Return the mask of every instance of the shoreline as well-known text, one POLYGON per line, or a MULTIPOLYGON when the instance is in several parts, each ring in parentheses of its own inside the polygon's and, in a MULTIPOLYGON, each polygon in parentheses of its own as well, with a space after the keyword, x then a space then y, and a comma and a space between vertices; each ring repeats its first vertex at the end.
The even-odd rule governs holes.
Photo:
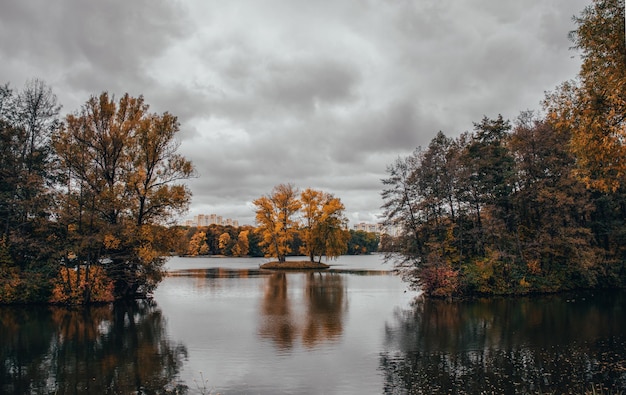
POLYGON ((283 262, 273 261, 265 263, 259 266, 261 269, 280 270, 314 270, 327 269, 331 267, 327 264, 321 263, 301 260, 299 261, 289 261, 283 262))

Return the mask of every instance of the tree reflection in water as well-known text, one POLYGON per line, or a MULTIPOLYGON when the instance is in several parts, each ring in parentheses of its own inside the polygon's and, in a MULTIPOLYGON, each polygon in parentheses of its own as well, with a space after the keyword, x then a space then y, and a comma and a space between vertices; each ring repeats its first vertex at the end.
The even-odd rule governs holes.
POLYGON ((609 391, 626 390, 626 317, 623 310, 626 300, 624 292, 583 297, 551 296, 537 298, 488 300, 452 303, 420 300, 409 310, 397 312, 394 323, 386 327, 386 351, 380 355, 380 367, 385 379, 384 392, 392 394, 473 393, 584 393, 597 385, 609 391))
POLYGON ((264 317, 263 323, 260 330, 260 335, 265 338, 269 338, 273 339, 278 348, 283 350, 292 348, 296 331, 292 316, 292 313, 288 295, 287 280, 286 272, 276 272, 268 276, 262 303, 262 313, 264 317))
POLYGON ((278 348, 283 351, 291 349, 297 339, 301 337, 303 346, 311 348, 322 342, 337 340, 343 332, 343 320, 347 307, 342 274, 314 272, 303 274, 305 281, 303 297, 306 310, 302 312, 294 311, 289 296, 287 281, 288 275, 284 272, 275 272, 267 277, 261 308, 261 322, 259 334, 262 338, 271 339, 278 348))
POLYGON ((1 366, 0 377, 0 393, 53 393, 57 394, 78 393, 185 393, 187 388, 176 380, 187 351, 181 344, 171 344, 165 332, 165 322, 160 310, 151 301, 138 301, 133 303, 102 306, 76 310, 58 307, 24 307, 20 308, 6 307, 0 309, 1 366))
POLYGON ((305 293, 307 310, 306 317, 302 335, 305 346, 312 347, 317 343, 327 340, 335 340, 341 336, 343 329, 342 321, 347 307, 343 279, 341 275, 332 273, 307 273, 305 293))

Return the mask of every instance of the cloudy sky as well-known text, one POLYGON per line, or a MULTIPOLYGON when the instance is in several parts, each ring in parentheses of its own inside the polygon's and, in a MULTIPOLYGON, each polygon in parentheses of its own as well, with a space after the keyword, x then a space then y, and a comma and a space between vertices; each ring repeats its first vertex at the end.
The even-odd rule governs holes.
POLYGON ((28 79, 40 78, 53 88, 66 114, 74 112, 91 96, 107 91, 118 97, 127 92, 134 96, 143 94, 152 111, 173 113, 181 120, 180 151, 195 164, 199 176, 188 183, 194 195, 189 216, 214 213, 250 224, 254 223, 253 199, 270 192, 275 184, 292 182, 301 189, 311 187, 333 193, 343 200, 350 223, 377 222, 386 166, 419 146, 426 146, 439 130, 452 137, 472 128, 473 122, 500 114, 512 120, 523 110, 540 110, 543 93, 576 76, 581 62, 566 35, 575 27, 572 19, 592 0, 228 0, 133 0, 91 1, 69 0, 19 0, 0 3, 0 81, 20 90, 28 79))

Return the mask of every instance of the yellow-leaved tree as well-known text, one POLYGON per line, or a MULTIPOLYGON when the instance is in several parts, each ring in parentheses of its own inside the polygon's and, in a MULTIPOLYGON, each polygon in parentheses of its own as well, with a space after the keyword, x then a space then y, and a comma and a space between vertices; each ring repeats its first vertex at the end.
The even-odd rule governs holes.
POLYGON ((229 251, 231 244, 231 237, 229 233, 225 232, 219 236, 218 246, 222 254, 227 255, 229 251))
POLYGON ((256 231, 260 233, 262 238, 260 245, 264 248, 266 257, 276 257, 278 261, 282 263, 286 261, 286 255, 291 252, 291 243, 297 230, 297 222, 295 216, 300 208, 301 204, 298 198, 298 190, 291 184, 281 184, 274 187, 270 196, 263 196, 253 201, 253 203, 256 207, 256 221, 258 226, 256 231))
POLYGON ((624 185, 626 177, 626 50, 624 20, 624 2, 620 0, 595 0, 575 19, 579 27, 571 33, 571 37, 583 60, 578 81, 565 83, 547 97, 545 103, 548 110, 548 120, 559 130, 571 134, 571 149, 577 160, 577 172, 590 187, 607 192, 614 192, 624 185))
POLYGON ((238 234, 238 238, 236 242, 231 251, 233 256, 246 256, 249 252, 249 230, 243 230, 238 234))
POLYGON ((206 255, 208 252, 208 247, 206 239, 206 233, 202 231, 197 231, 191 238, 188 245, 187 251, 187 255, 193 256, 202 255, 206 255))
POLYGON ((308 188, 301 193, 302 213, 302 227, 300 231, 300 237, 303 243, 300 249, 301 253, 309 257, 310 261, 314 263, 315 257, 318 257, 318 262, 321 262, 322 255, 332 259, 347 252, 347 247, 350 237, 349 233, 346 229, 347 225, 347 220, 344 215, 345 208, 339 199, 330 194, 309 188, 308 188))

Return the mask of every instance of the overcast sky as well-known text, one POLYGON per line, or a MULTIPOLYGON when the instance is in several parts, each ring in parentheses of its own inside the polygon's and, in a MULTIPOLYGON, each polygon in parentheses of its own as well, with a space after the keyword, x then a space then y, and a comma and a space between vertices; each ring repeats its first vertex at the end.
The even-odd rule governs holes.
POLYGON ((333 193, 343 201, 350 223, 377 222, 382 202, 380 195, 387 165, 419 146, 426 146, 439 130, 452 137, 473 128, 473 122, 500 114, 513 121, 522 110, 540 110, 543 93, 576 76, 581 62, 566 35, 576 27, 572 20, 591 0, 251 0, 247 1, 169 0, 98 1, 64 0, 22 0, 0 2, 0 82, 21 90, 28 79, 40 78, 53 88, 66 114, 76 112, 89 97, 107 91, 119 98, 125 91, 134 96, 143 94, 152 111, 177 114, 181 123, 180 152, 194 162, 199 176, 188 183, 194 195, 188 216, 214 213, 250 224, 254 223, 253 199, 270 193, 274 185, 291 182, 301 189, 311 187, 333 193))

